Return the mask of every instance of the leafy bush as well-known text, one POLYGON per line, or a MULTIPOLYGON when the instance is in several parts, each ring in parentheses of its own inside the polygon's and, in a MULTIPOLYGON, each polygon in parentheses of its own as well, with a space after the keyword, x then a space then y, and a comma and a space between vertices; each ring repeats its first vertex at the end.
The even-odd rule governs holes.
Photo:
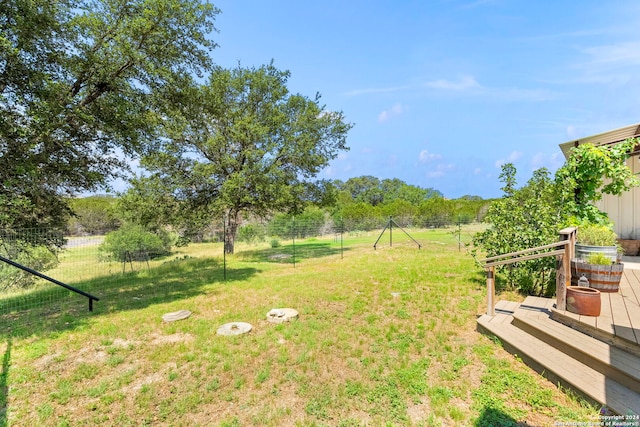
POLYGON ((274 237, 271 241, 271 248, 277 248, 281 246, 281 243, 279 239, 275 238, 274 237))
POLYGON ((101 235, 117 229, 120 224, 114 213, 114 209, 117 199, 109 196, 92 196, 84 198, 69 199, 70 208, 74 211, 74 215, 69 219, 68 230, 69 234, 74 235, 81 235, 85 234, 94 235, 101 235))
MULTIPOLYGON (((532 177, 524 187, 517 189, 515 179, 516 170, 512 164, 505 164, 500 178, 505 184, 504 190, 505 196, 492 204, 488 210, 486 219, 492 226, 485 231, 475 235, 473 242, 476 249, 482 249, 488 257, 519 251, 555 242, 558 238, 557 232, 564 220, 562 206, 557 195, 557 188, 546 169, 540 169, 534 172, 532 177)), ((506 287, 514 288, 525 294, 538 295, 552 295, 555 291, 555 257, 547 257, 498 267, 507 282, 506 287)))
POLYGON ((626 163, 629 154, 640 141, 640 138, 632 138, 613 145, 604 145, 582 144, 574 148, 565 165, 556 172, 556 181, 561 184, 559 188, 564 193, 565 207, 569 215, 579 220, 597 224, 605 224, 609 223, 607 214, 596 208, 595 203, 602 199, 603 194, 619 195, 632 188, 640 185, 640 181, 626 163))
MULTIPOLYGON (((11 260, 39 272, 44 272, 57 266, 58 264, 58 258, 52 251, 45 246, 40 246, 18 245, 0 241, 2 249, 2 255, 11 260)), ((0 289, 19 288, 27 288, 34 284, 38 277, 8 264, 4 263, 0 263, 0 289)))
POLYGON ((327 223, 328 219, 322 209, 313 206, 309 206, 301 213, 297 215, 281 214, 275 215, 273 219, 269 222, 268 227, 270 235, 284 239, 299 238, 304 238, 312 236, 317 236, 321 235, 327 223))
POLYGON ((128 224, 122 227, 118 230, 107 234, 104 241, 100 246, 99 251, 107 256, 106 258, 122 262, 132 260, 143 260, 169 254, 173 243, 172 236, 165 231, 151 232, 139 225, 128 224))
POLYGON ((258 241, 263 241, 266 235, 264 227, 258 224, 248 224, 241 226, 238 230, 237 240, 248 243, 254 243, 258 241))
POLYGON ((588 225, 579 226, 577 232, 577 240, 580 244, 596 246, 617 246, 617 235, 611 228, 605 225, 587 224, 588 225))
POLYGON ((604 253, 596 252, 597 253, 592 253, 588 255, 587 259, 587 263, 590 264, 597 265, 601 265, 605 266, 613 264, 612 263, 611 259, 606 255, 604 253))

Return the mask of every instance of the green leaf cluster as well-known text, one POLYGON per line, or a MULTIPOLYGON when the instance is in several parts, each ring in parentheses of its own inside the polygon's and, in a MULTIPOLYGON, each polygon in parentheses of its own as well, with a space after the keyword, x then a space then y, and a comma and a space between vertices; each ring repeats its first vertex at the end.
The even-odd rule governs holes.
POLYGON ((134 261, 141 261, 160 256, 170 253, 172 243, 172 238, 169 233, 160 231, 155 233, 147 230, 142 226, 134 224, 128 224, 115 231, 108 233, 99 248, 105 259, 121 262, 134 261))
POLYGON ((346 135, 352 125, 346 121, 343 113, 329 111, 321 104, 319 94, 312 99, 302 95, 290 93, 286 85, 291 73, 277 69, 272 63, 260 67, 227 69, 214 66, 207 83, 202 85, 187 85, 171 93, 181 102, 168 103, 165 127, 166 134, 159 147, 147 153, 141 164, 151 173, 144 183, 153 182, 160 185, 154 192, 169 199, 183 215, 201 215, 203 219, 226 217, 225 251, 233 253, 233 244, 242 213, 265 217, 277 212, 301 213, 310 195, 317 194, 317 184, 312 180, 340 151, 347 150, 346 135))
POLYGON ((579 226, 577 232, 577 241, 582 244, 596 246, 617 246, 617 234, 612 230, 610 226, 597 224, 585 224, 579 226))
POLYGON ((605 254, 600 252, 595 252, 597 253, 591 253, 587 258, 587 262, 588 264, 599 265, 607 266, 612 264, 611 258, 610 258, 606 255, 605 254))
POLYGON ((158 135, 167 89, 176 87, 192 73, 198 73, 210 65, 209 50, 216 45, 208 37, 218 10, 210 4, 199 0, 3 0, 0 5, 0 228, 9 229, 32 227, 63 227, 71 212, 67 204, 69 194, 108 188, 110 180, 125 174, 134 155, 154 142, 158 135))
MULTIPOLYGON (((504 197, 492 204, 487 213, 486 220, 491 225, 489 229, 476 235, 474 239, 475 251, 482 250, 489 257, 523 250, 556 242, 558 230, 570 225, 578 226, 578 240, 598 245, 603 243, 609 246, 616 246, 616 236, 605 213, 596 208, 595 204, 605 194, 619 195, 640 183, 627 165, 626 160, 640 141, 636 138, 612 145, 602 145, 584 144, 574 148, 565 165, 558 170, 553 179, 545 168, 537 170, 523 188, 517 188, 515 167, 511 164, 504 165, 500 177, 503 184, 504 197)), ((555 288, 555 260, 551 257, 498 267, 508 287, 515 288, 526 294, 552 295, 555 288)))
POLYGON ((67 229, 70 235, 102 235, 106 233, 117 229, 121 223, 115 210, 117 199, 112 196, 91 196, 82 198, 74 198, 69 201, 69 204, 74 213, 69 221, 67 229))
MULTIPOLYGON (((56 253, 44 245, 34 245, 28 242, 23 242, 15 240, 4 239, 0 239, 0 254, 7 258, 22 265, 40 272, 44 272, 48 270, 56 267, 59 263, 56 253)), ((0 263, 0 289, 19 288, 27 288, 33 285, 39 279, 33 275, 8 264, 0 263)))
MULTIPOLYGON (((563 206, 557 192, 557 187, 548 170, 543 168, 536 171, 524 187, 517 189, 515 179, 516 169, 511 163, 503 166, 501 177, 507 192, 504 197, 494 202, 489 208, 485 220, 490 223, 490 228, 474 236, 474 246, 484 251, 488 257, 514 252, 551 243, 557 240, 558 224, 562 224, 564 220, 563 206)), ((536 260, 524 261, 514 265, 498 267, 505 281, 501 286, 518 289, 526 294, 549 295, 555 291, 555 258, 542 258, 536 260)))
POLYGON ((562 192, 562 198, 566 206, 567 215, 575 221, 583 223, 608 224, 609 222, 606 214, 595 207, 595 203, 601 200, 604 194, 618 195, 640 184, 638 178, 627 165, 626 161, 629 155, 640 142, 639 138, 631 138, 613 145, 594 145, 589 143, 573 148, 570 156, 564 166, 559 169, 556 174, 556 179, 562 192))

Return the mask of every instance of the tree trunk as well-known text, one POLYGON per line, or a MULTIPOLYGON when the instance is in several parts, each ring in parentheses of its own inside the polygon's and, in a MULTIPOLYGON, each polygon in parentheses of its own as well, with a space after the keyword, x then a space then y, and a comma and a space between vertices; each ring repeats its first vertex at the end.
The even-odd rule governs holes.
POLYGON ((224 250, 226 254, 234 254, 234 248, 235 238, 238 226, 239 212, 230 211, 226 218, 225 230, 224 241, 224 250))

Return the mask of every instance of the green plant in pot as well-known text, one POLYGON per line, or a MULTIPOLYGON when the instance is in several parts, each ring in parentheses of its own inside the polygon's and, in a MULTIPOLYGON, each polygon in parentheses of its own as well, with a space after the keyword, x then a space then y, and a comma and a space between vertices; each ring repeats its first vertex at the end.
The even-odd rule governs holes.
MULTIPOLYGON (((583 276, 589 281, 589 287, 596 289, 602 292, 617 292, 618 290, 624 267, 622 263, 618 262, 617 259, 612 260, 610 255, 602 252, 591 252, 586 255, 586 259, 573 259, 571 262, 572 285, 578 285, 579 278, 583 276)), ((595 245, 590 248, 595 248, 595 245)))
POLYGON ((590 255, 596 253, 603 254, 609 258, 609 263, 617 261, 619 250, 617 242, 617 235, 609 226, 597 224, 586 224, 578 227, 577 235, 576 254, 577 259, 587 260, 590 255))
POLYGON ((603 253, 597 252, 595 253, 591 253, 587 258, 587 262, 588 264, 597 265, 607 266, 612 264, 612 262, 610 258, 606 255, 603 253))

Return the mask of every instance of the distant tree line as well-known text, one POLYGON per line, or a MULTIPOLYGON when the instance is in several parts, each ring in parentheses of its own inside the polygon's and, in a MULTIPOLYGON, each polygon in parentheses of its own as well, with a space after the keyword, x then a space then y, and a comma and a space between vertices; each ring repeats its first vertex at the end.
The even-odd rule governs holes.
POLYGON ((344 181, 332 181, 336 195, 334 204, 331 208, 332 218, 337 222, 341 222, 347 230, 366 230, 378 228, 391 217, 399 224, 403 226, 428 227, 442 227, 457 223, 468 223, 476 221, 482 221, 490 202, 478 196, 464 196, 458 199, 445 199, 441 192, 432 188, 424 188, 408 184, 399 179, 381 179, 371 176, 361 176, 344 181))
MULTIPOLYGON (((323 234, 323 228, 341 229, 349 231, 378 229, 384 226, 391 216, 400 226, 427 227, 442 227, 456 224, 482 221, 491 202, 478 196, 465 196, 458 199, 445 199, 439 190, 411 185, 399 179, 381 179, 371 176, 361 176, 342 181, 327 181, 303 209, 297 212, 278 212, 262 217, 251 215, 242 219, 238 233, 238 240, 251 241, 261 234, 293 236, 291 221, 294 217, 298 224, 296 233, 299 238, 323 234), (259 232, 256 223, 266 227, 259 232)), ((172 202, 165 203, 136 190, 130 190, 119 197, 109 196, 95 196, 73 199, 69 202, 76 214, 69 220, 68 235, 101 235, 118 229, 124 224, 137 224, 152 232, 170 228, 179 236, 183 230, 170 224, 180 224, 185 218, 179 219, 180 211, 171 209, 172 202)), ((202 240, 213 228, 219 228, 223 218, 214 218, 209 222, 199 221, 197 229, 190 228, 191 240, 202 240)))

